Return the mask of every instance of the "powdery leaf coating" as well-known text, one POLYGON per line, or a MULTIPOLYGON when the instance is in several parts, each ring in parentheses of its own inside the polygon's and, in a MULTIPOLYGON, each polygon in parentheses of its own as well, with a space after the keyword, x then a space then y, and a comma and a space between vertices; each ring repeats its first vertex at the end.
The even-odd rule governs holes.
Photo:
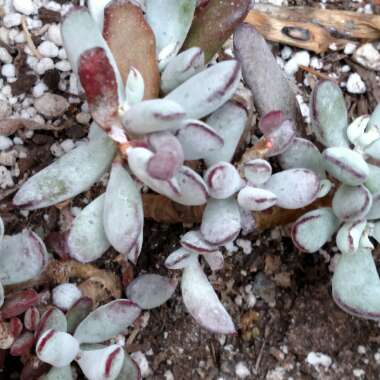
POLYGON ((204 54, 202 50, 198 47, 193 47, 179 54, 175 58, 171 59, 163 71, 161 75, 161 89, 163 93, 167 93, 171 91, 183 83, 188 79, 194 75, 197 74, 203 70, 205 66, 204 54))
POLYGON ((220 251, 216 250, 218 251, 209 252, 204 254, 203 256, 205 260, 209 266, 212 271, 217 271, 223 269, 224 265, 224 259, 223 255, 220 251))
POLYGON ((265 160, 261 159, 253 159, 245 162, 243 167, 244 173, 245 178, 247 179, 249 183, 255 186, 259 186, 265 183, 269 179, 272 174, 272 168, 269 162, 265 160))
POLYGON ((62 283, 55 287, 52 291, 52 296, 53 304, 62 310, 67 310, 71 308, 82 296, 81 291, 76 284, 66 283, 62 283))
POLYGON ((321 208, 319 209, 310 211, 299 218, 297 220, 292 227, 291 236, 294 244, 299 250, 310 253, 317 252, 325 243, 329 241, 338 228, 340 223, 338 219, 334 214, 331 208, 321 208))
POLYGON ((42 271, 47 261, 47 252, 44 244, 36 234, 29 230, 25 230, 18 234, 10 236, 5 236, 0 244, 0 277, 3 285, 10 285, 27 281, 39 275, 42 271))
POLYGON ((68 366, 72 362, 79 352, 79 342, 71 335, 67 333, 57 331, 50 329, 40 336, 36 346, 36 353, 39 359, 55 367, 63 367, 68 366))
POLYGON ((82 297, 68 310, 66 314, 67 326, 67 332, 74 333, 76 328, 82 320, 86 318, 93 308, 93 302, 91 298, 87 297, 82 297))
POLYGON ((4 304, 1 310, 1 315, 2 319, 8 319, 23 314, 25 311, 38 302, 38 294, 35 290, 31 289, 26 289, 28 290, 23 290, 12 294, 6 297, 4 304))
POLYGON ((110 247, 110 243, 108 240, 104 229, 103 218, 105 195, 102 194, 86 206, 74 220, 69 233, 67 243, 69 249, 69 253, 71 257, 83 263, 87 263, 95 260, 102 256, 106 250, 110 247))
POLYGON ((24 325, 27 330, 31 331, 35 331, 37 328, 40 321, 40 312, 34 305, 27 310, 26 311, 24 315, 24 325))
POLYGON ((28 354, 34 346, 35 340, 33 333, 28 331, 24 331, 21 335, 17 337, 15 341, 12 345, 10 349, 10 354, 13 356, 22 356, 28 354))
POLYGON ((155 0, 146 0, 146 17, 149 24, 153 29, 156 41, 157 54, 160 54, 161 51, 168 46, 173 46, 172 52, 170 58, 175 56, 183 44, 184 41, 192 23, 197 1, 195 0, 162 0, 158 2, 155 0))
POLYGON ((4 233, 5 229, 4 224, 2 219, 0 215, 0 243, 3 238, 4 236, 4 233))
POLYGON ((239 84, 241 76, 239 63, 233 60, 229 60, 216 64, 192 77, 168 94, 165 98, 176 102, 184 108, 188 118, 200 119, 210 114, 216 110, 229 100, 235 92, 239 84))
POLYGON ((193 230, 186 233, 181 239, 180 243, 185 250, 192 252, 196 254, 204 254, 213 252, 217 250, 218 246, 209 243, 205 241, 200 231, 198 230, 193 230))
POLYGON ((276 173, 264 184, 264 188, 274 193, 277 197, 277 206, 288 209, 295 209, 304 207, 311 203, 315 200, 320 188, 320 181, 317 175, 313 172, 307 169, 290 169, 276 173))
POLYGON ((365 153, 372 158, 376 160, 380 160, 380 139, 379 139, 375 141, 367 147, 365 149, 365 153))
POLYGON ((142 379, 139 367, 136 363, 129 355, 125 353, 125 356, 123 366, 116 380, 126 380, 124 379, 133 380, 140 380, 142 379))
POLYGON ((325 178, 325 173, 323 161, 322 156, 317 147, 313 143, 308 140, 303 138, 295 137, 292 142, 288 149, 284 152, 278 157, 281 167, 284 169, 303 168, 311 170, 320 176, 320 178, 325 178))
POLYGON ((335 214, 340 220, 347 221, 355 221, 364 219, 370 210, 372 205, 372 196, 368 189, 365 186, 361 185, 353 187, 354 186, 341 185, 335 193, 333 198, 332 205, 333 210, 335 214))
POLYGON ((366 226, 366 221, 356 221, 354 222, 348 222, 342 225, 337 234, 336 239, 336 244, 340 251, 344 254, 354 254, 358 250, 361 237, 366 226))
POLYGON ((224 143, 223 147, 207 154, 204 158, 208 167, 220 161, 230 162, 233 157, 234 153, 247 124, 248 118, 248 113, 246 108, 240 103, 232 101, 229 101, 207 118, 206 123, 215 130, 217 134, 223 138, 224 143))
POLYGON ((362 184, 366 181, 369 175, 369 167, 360 154, 348 148, 342 147, 333 147, 325 150, 322 154, 325 161, 325 169, 333 176, 345 184, 353 186, 362 184))
POLYGON ((50 329, 57 331, 67 332, 67 321, 65 316, 61 310, 55 307, 50 307, 42 316, 40 322, 35 332, 36 339, 40 336, 46 331, 50 329))
POLYGON ((204 211, 200 230, 205 240, 209 243, 215 245, 222 245, 232 240, 238 236, 241 228, 241 218, 238 205, 236 200, 232 198, 220 200, 210 198, 204 211))
POLYGON ((74 379, 72 373, 71 366, 67 366, 63 367, 59 367, 61 368, 56 367, 52 367, 49 371, 43 378, 43 380, 72 380, 74 379))
POLYGON ((184 269, 181 281, 181 288, 183 300, 187 310, 192 316, 201 326, 214 333, 229 334, 234 334, 236 330, 233 321, 219 300, 215 292, 201 268, 198 262, 198 259, 194 258, 192 264, 184 269))
POLYGON ((220 162, 210 167, 205 173, 204 178, 206 183, 208 187, 210 196, 217 199, 224 199, 228 198, 237 192, 242 186, 243 182, 237 169, 231 164, 227 162, 220 162))
POLYGON ((275 194, 268 190, 263 189, 250 186, 245 186, 238 194, 237 200, 239 204, 243 209, 247 210, 256 211, 260 211, 265 210, 275 205, 277 201, 277 197, 275 194))
POLYGON ((155 274, 145 274, 138 277, 129 284, 126 289, 126 293, 127 297, 137 304, 141 309, 146 310, 152 309, 160 306, 169 300, 172 296, 177 286, 177 281, 155 274))
POLYGON ((192 259, 193 261, 193 256, 197 256, 198 255, 184 248, 180 248, 170 254, 165 261, 165 266, 169 269, 183 269, 189 265, 191 265, 192 259))
POLYGON ((144 80, 140 72, 135 68, 131 67, 126 81, 125 90, 125 104, 124 108, 127 108, 132 105, 140 102, 143 100, 145 87, 144 80))
POLYGON ((368 178, 364 184, 373 194, 376 193, 380 192, 380 167, 375 165, 369 164, 368 165, 369 169, 369 173, 368 178))
POLYGON ((88 6, 90 13, 92 17, 98 25, 99 30, 103 29, 104 16, 104 12, 105 8, 112 0, 88 0, 88 6))
POLYGON ((367 249, 359 248, 357 252, 353 254, 342 254, 339 259, 336 266, 332 281, 332 291, 333 297, 338 306, 348 313, 358 317, 376 320, 380 320, 380 281, 375 264, 373 259, 371 250, 367 249))
POLYGON ((179 104, 169 99, 154 99, 145 101, 133 105, 123 114, 123 124, 126 130, 135 134, 143 134, 168 130, 180 127, 186 115, 184 108, 179 104))
POLYGON ((372 198, 373 198, 372 206, 369 212, 366 216, 366 219, 369 220, 379 219, 380 217, 380 193, 375 193, 372 198))
POLYGON ((157 98, 159 94, 159 72, 156 57, 156 45, 153 31, 145 19, 142 9, 136 4, 142 0, 135 1, 121 0, 114 0, 105 8, 104 19, 103 35, 117 63, 123 82, 126 83, 128 75, 133 68, 137 69, 143 77, 145 90, 143 95, 145 99, 150 99, 157 98))
POLYGON ((73 197, 90 188, 104 173, 111 164, 115 151, 115 147, 112 141, 108 137, 104 137, 90 141, 75 148, 30 178, 24 183, 16 194, 13 200, 14 205, 31 210, 47 207, 58 203, 73 197))
POLYGON ((118 376, 122 369, 125 355, 124 351, 120 345, 114 344, 105 348, 90 350, 82 350, 76 360, 81 369, 87 378, 93 380, 115 380, 118 376))
MULTIPOLYGON (((144 218, 140 191, 138 190, 134 181, 124 167, 121 162, 117 161, 113 163, 109 180, 105 196, 103 218, 105 232, 108 240, 115 249, 125 257, 131 253, 138 244, 139 238, 143 233, 144 218)), ((133 258, 134 263, 138 260, 139 250, 133 258)))
POLYGON ((365 139, 365 137, 367 133, 366 128, 368 124, 369 120, 369 116, 367 115, 363 115, 354 119, 348 126, 346 131, 348 140, 354 145, 358 145, 361 146, 362 144, 363 136, 365 139))
POLYGON ((328 147, 334 146, 337 147, 348 147, 348 140, 346 134, 346 129, 348 125, 348 119, 346 106, 342 92, 339 86, 332 81, 326 80, 318 83, 313 90, 310 109, 311 111, 311 124, 314 132, 319 141, 328 147))
POLYGON ((202 121, 196 120, 186 120, 182 128, 177 131, 176 135, 182 146, 186 160, 194 160, 201 159, 208 156, 211 153, 223 148, 224 144, 223 138, 212 128, 202 121))
POLYGON ((99 307, 88 315, 78 326, 75 331, 74 336, 77 339, 82 343, 100 343, 110 339, 121 333, 123 333, 127 327, 133 323, 140 314, 141 310, 136 304, 129 300, 125 299, 118 299, 99 307))

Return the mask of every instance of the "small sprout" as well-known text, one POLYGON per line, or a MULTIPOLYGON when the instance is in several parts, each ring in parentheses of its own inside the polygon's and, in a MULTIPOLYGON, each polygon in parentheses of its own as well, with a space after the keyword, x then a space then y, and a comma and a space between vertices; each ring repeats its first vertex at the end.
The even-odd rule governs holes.
POLYGON ((237 200, 239 204, 243 209, 247 210, 256 211, 260 211, 265 210, 275 205, 277 201, 277 196, 272 192, 268 190, 257 188, 250 186, 246 186, 239 192, 237 200))
POLYGON ((366 221, 356 221, 352 222, 348 222, 343 225, 339 230, 337 234, 336 241, 337 246, 343 254, 354 254, 358 250, 360 241, 363 233, 366 226, 366 221))
POLYGON ((124 109, 127 110, 131 106, 142 101, 144 96, 144 80, 140 72, 135 68, 131 66, 128 76, 126 84, 125 93, 125 102, 124 109))
POLYGON ((52 292, 52 296, 53 304, 62 310, 67 310, 71 308, 82 296, 81 290, 79 289, 77 285, 69 283, 64 283, 55 287, 52 292))
POLYGON ((197 254, 190 252, 189 250, 182 248, 180 248, 170 254, 165 261, 165 266, 169 269, 183 269, 189 265, 190 265, 193 259, 192 258, 192 257, 197 254))
POLYGON ((266 181, 267 182, 272 174, 272 168, 269 162, 265 160, 261 159, 254 159, 248 161, 244 163, 244 176, 248 181, 250 185, 257 186, 263 185, 266 181))
POLYGON ((217 250, 218 246, 209 243, 205 241, 200 231, 196 230, 188 232, 182 237, 180 242, 183 248, 188 251, 192 252, 196 254, 204 254, 213 252, 217 250))

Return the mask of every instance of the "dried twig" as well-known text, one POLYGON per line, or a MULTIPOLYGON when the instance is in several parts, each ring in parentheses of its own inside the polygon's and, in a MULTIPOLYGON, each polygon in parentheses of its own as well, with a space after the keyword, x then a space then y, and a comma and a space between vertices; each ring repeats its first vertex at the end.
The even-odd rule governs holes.
POLYGON ((21 24, 23 31, 25 34, 27 44, 31 51, 38 59, 42 59, 43 57, 39 51, 37 49, 33 41, 30 33, 27 26, 27 22, 25 16, 23 16, 21 20, 21 24))
POLYGON ((0 136, 8 136, 15 133, 18 130, 23 128, 31 130, 48 130, 57 131, 61 130, 65 128, 65 123, 60 126, 55 126, 51 124, 43 124, 29 119, 19 118, 9 118, 0 120, 0 136))

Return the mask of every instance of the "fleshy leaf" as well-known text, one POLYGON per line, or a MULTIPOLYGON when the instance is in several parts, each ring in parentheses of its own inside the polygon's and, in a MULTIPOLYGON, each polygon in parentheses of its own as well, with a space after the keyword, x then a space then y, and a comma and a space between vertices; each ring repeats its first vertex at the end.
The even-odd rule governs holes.
POLYGON ((348 313, 358 317, 369 319, 380 320, 380 281, 372 255, 371 250, 360 248, 355 254, 342 254, 340 257, 336 266, 332 281, 332 289, 333 297, 338 306, 348 313))
POLYGON ((172 297, 177 286, 177 281, 155 274, 145 274, 138 277, 130 283, 126 289, 126 293, 127 297, 137 304, 141 309, 146 310, 152 309, 158 307, 166 302, 172 297))
POLYGON ((3 306, 5 298, 5 295, 4 288, 1 282, 0 283, 0 309, 3 306))
POLYGON ((0 244, 0 278, 3 285, 10 285, 27 281, 37 276, 42 272, 47 260, 47 256, 45 245, 37 235, 31 231, 25 230, 18 234, 10 236, 5 236, 0 244))
POLYGON ((9 328, 12 336, 16 338, 21 334, 24 328, 24 326, 20 318, 16 317, 12 317, 9 322, 9 328))
POLYGON ((222 254, 218 249, 217 251, 209 252, 203 255, 204 258, 207 263, 212 271, 217 271, 223 269, 224 265, 224 258, 222 254))
POLYGON ((189 265, 191 265, 193 255, 198 256, 194 253, 188 250, 183 248, 180 248, 170 254, 165 261, 165 266, 169 269, 183 269, 189 265))
POLYGON ((369 212, 366 216, 366 219, 369 220, 380 219, 380 193, 375 193, 372 198, 373 198, 372 206, 369 212))
POLYGON ((27 330, 31 331, 35 331, 37 328, 40 321, 40 312, 34 305, 27 310, 26 311, 24 315, 24 325, 27 330))
POLYGON ((367 180, 369 173, 369 169, 367 164, 359 153, 344 147, 333 147, 325 150, 322 154, 325 161, 325 169, 333 176, 347 185, 355 186, 361 184, 367 180))
POLYGON ((324 165, 323 161, 322 156, 318 149, 312 142, 308 140, 303 138, 295 137, 292 142, 288 149, 284 152, 278 157, 281 167, 284 169, 303 168, 311 170, 320 176, 320 178, 325 178, 325 174, 324 165))
POLYGON ((98 25, 98 27, 101 31, 103 28, 104 16, 104 12, 105 8, 112 0, 88 0, 88 7, 91 15, 98 25))
POLYGON ((176 102, 182 106, 186 112, 188 118, 200 119, 210 114, 220 107, 230 99, 235 92, 239 84, 241 76, 239 63, 233 60, 229 60, 216 64, 192 77, 168 94, 165 98, 176 102))
POLYGON ((69 233, 67 241, 70 256, 80 262, 85 263, 93 261, 102 256, 110 246, 110 243, 105 232, 103 221, 104 213, 105 195, 102 194, 86 206, 74 220, 69 233))
POLYGON ((204 58, 204 54, 202 50, 198 47, 193 47, 181 53, 172 59, 165 68, 161 75, 161 89, 163 93, 167 93, 171 91, 183 83, 188 79, 194 75, 197 74, 203 70, 205 66, 204 58))
POLYGON ((348 222, 342 225, 337 234, 336 241, 337 246, 343 254, 354 254, 358 250, 361 237, 366 226, 366 221, 357 221, 353 222, 348 222))
POLYGON ((105 8, 103 35, 108 44, 117 63, 122 78, 125 84, 130 71, 133 68, 137 69, 141 74, 144 80, 144 99, 152 99, 158 97, 160 81, 158 67, 156 59, 156 45, 153 31, 145 19, 141 8, 127 0, 112 0, 109 5, 105 8))
POLYGON ((288 209, 295 209, 304 207, 313 202, 316 198, 320 188, 320 181, 317 175, 313 172, 307 169, 291 169, 282 171, 275 174, 265 183, 264 188, 274 193, 277 197, 277 206, 288 209))
POLYGON ((247 14, 250 7, 250 0, 221 1, 219 0, 209 0, 205 6, 195 17, 184 45, 185 49, 195 46, 202 48, 205 52, 206 63, 220 50, 225 42, 230 36, 234 30, 244 19, 247 14))
POLYGON ((68 310, 66 314, 67 324, 67 332, 74 333, 76 328, 83 319, 87 317, 92 310, 93 306, 93 302, 91 298, 87 297, 82 297, 68 310))
POLYGON ((161 51, 169 46, 174 46, 169 57, 170 58, 175 56, 183 44, 192 23, 197 0, 161 0, 158 2, 155 0, 147 0, 146 5, 146 15, 148 23, 153 29, 156 40, 156 44, 157 54, 160 55, 161 51))
POLYGON ((33 333, 29 332, 30 331, 25 331, 18 337, 12 345, 10 349, 10 354, 13 356, 21 356, 25 355, 29 353, 33 347, 35 340, 33 333))
POLYGON ((182 146, 186 160, 197 160, 208 156, 212 152, 222 149, 224 145, 224 140, 215 130, 202 121, 196 120, 186 120, 183 127, 175 133, 182 146))
POLYGON ((47 207, 71 198, 88 189, 103 175, 111 163, 115 152, 115 147, 112 141, 108 137, 104 137, 90 141, 77 147, 60 158, 47 167, 30 178, 24 183, 16 194, 13 200, 14 205, 20 207, 32 210, 47 207))
POLYGON ((123 115, 123 124, 126 130, 135 134, 143 134, 168 130, 180 127, 186 115, 183 107, 174 101, 167 99, 154 99, 138 103, 130 107, 123 115))
POLYGON ((338 228, 340 223, 339 221, 330 208, 321 208, 319 209, 310 211, 302 216, 293 224, 291 234, 294 245, 301 251, 313 253, 318 251, 325 243, 329 241, 338 228))
POLYGON ((224 143, 223 147, 210 153, 205 157, 205 161, 208 167, 220 161, 231 162, 237 146, 244 131, 248 120, 248 111, 241 102, 229 101, 206 119, 206 123, 210 126, 223 138, 224 143))
POLYGON ((228 198, 237 192, 242 186, 243 182, 236 168, 231 164, 227 162, 220 162, 210 167, 205 173, 204 178, 209 190, 210 196, 217 199, 224 199, 228 198))
POLYGON ((232 198, 220 200, 210 198, 204 212, 200 229, 205 240, 209 243, 215 245, 222 245, 236 238, 240 232, 241 226, 241 219, 238 205, 236 200, 232 198))
POLYGON ((346 129, 348 125, 348 119, 346 106, 342 92, 339 86, 332 81, 326 80, 318 83, 315 87, 312 94, 310 110, 311 110, 311 124, 314 132, 319 141, 328 147, 334 146, 347 147, 348 145, 348 141, 346 133, 346 129))
POLYGON ((88 315, 78 326, 73 336, 81 342, 79 343, 98 343, 106 341, 119 334, 124 332, 127 327, 133 323, 140 314, 141 310, 136 304, 129 300, 125 299, 118 299, 99 307, 88 315))
POLYGON ((6 296, 4 304, 1 310, 1 319, 7 319, 18 316, 24 313, 25 311, 38 302, 38 294, 35 290, 31 289, 26 289, 28 290, 23 290, 13 294, 6 296))
POLYGON ((59 367, 61 368, 56 367, 52 367, 49 371, 42 379, 43 380, 73 380, 71 366, 67 366, 63 367, 59 367))
POLYGON ((3 219, 1 217, 0 215, 0 244, 4 236, 5 227, 4 226, 3 219))
POLYGON ((115 380, 122 370, 124 359, 124 351, 120 345, 114 344, 107 347, 106 348, 82 351, 76 360, 81 369, 87 378, 93 380, 100 380, 104 379, 111 380, 115 380))
POLYGON ((247 180, 251 184, 255 186, 259 186, 263 184, 268 181, 268 180, 272 174, 272 168, 269 162, 265 160, 261 159, 254 159, 248 161, 244 163, 244 175, 247 180))
POLYGON ((35 332, 35 335, 37 339, 45 332, 50 329, 57 331, 66 332, 67 330, 67 321, 65 316, 61 310, 55 307, 50 307, 42 316, 40 322, 35 332))
POLYGON ((218 246, 209 243, 205 241, 200 231, 198 230, 194 230, 186 233, 181 239, 180 243, 184 249, 197 254, 204 254, 216 251, 218 248, 218 246))
POLYGON ((274 110, 279 110, 283 112, 287 118, 296 122, 302 122, 302 116, 294 93, 291 88, 288 80, 276 61, 269 46, 261 34, 251 26, 247 24, 242 24, 236 28, 234 35, 234 46, 235 54, 242 66, 243 78, 252 92, 255 105, 261 115, 263 115, 274 110))
POLYGON ((368 156, 376 160, 380 160, 380 139, 378 139, 375 141, 367 147, 366 146, 365 152, 368 156))
POLYGON ((196 257, 194 258, 192 264, 184 269, 181 282, 181 286, 183 301, 188 311, 192 316, 201 326, 214 333, 229 334, 235 333, 235 327, 231 318, 219 300, 215 292, 201 268, 196 257))
POLYGON ((131 357, 125 353, 125 356, 123 366, 119 375, 116 379, 117 380, 140 380, 142 379, 139 367, 138 366, 133 359, 129 358, 131 357))
POLYGON ((370 210, 372 205, 372 196, 368 189, 365 186, 361 185, 353 187, 345 185, 341 185, 335 193, 333 198, 332 205, 333 210, 336 216, 340 219, 344 221, 355 221, 364 219, 370 210))
POLYGON ((40 336, 36 346, 36 352, 39 359, 55 367, 63 367, 67 366, 72 362, 79 352, 79 343, 71 334, 50 329, 40 336))
MULTIPOLYGON (((138 190, 134 181, 119 161, 115 161, 113 164, 105 196, 103 217, 104 225, 104 230, 108 240, 115 249, 126 258, 138 243, 139 238, 143 233, 144 218, 140 191, 138 190)), ((137 260, 139 251, 134 258, 134 264, 137 260)))
POLYGON ((380 192, 380 167, 375 165, 369 164, 368 163, 369 173, 368 177, 364 185, 373 193, 375 193, 380 192))
POLYGON ((250 186, 245 186, 239 193, 237 199, 239 204, 243 209, 247 210, 256 211, 260 211, 265 210, 275 205, 277 201, 277 196, 272 192, 268 190, 263 189, 250 186))

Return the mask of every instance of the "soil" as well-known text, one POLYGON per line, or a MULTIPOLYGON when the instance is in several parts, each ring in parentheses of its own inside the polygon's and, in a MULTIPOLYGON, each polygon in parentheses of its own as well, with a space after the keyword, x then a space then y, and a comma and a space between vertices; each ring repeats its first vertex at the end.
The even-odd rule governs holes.
MULTIPOLYGON (((332 300, 330 285, 331 277, 330 258, 334 253, 334 247, 325 247, 324 254, 300 254, 294 247, 285 228, 278 227, 272 231, 241 236, 240 246, 252 245, 252 253, 244 252, 238 245, 226 252, 224 270, 207 275, 237 326, 238 334, 229 337, 212 335, 198 326, 186 312, 178 288, 174 297, 161 307, 145 314, 150 318, 127 349, 131 352, 144 352, 151 370, 146 379, 187 380, 191 379, 228 380, 242 378, 241 367, 249 370, 245 379, 285 380, 332 379, 380 379, 380 336, 379 323, 351 317, 339 309, 332 300), (323 365, 312 365, 307 358, 311 352, 325 355, 323 365)), ((85 136, 87 128, 77 124, 76 117, 81 109, 81 103, 71 104, 62 121, 66 127, 61 131, 36 131, 31 139, 24 139, 23 146, 28 153, 26 158, 19 159, 20 178, 25 178, 49 164, 54 158, 51 152, 51 146, 66 139, 78 140, 85 136)), ((143 251, 133 274, 152 272, 179 277, 180 273, 168 272, 162 264, 167 254, 177 247, 178 236, 190 227, 179 225, 167 225, 146 221, 143 251)), ((350 57, 340 52, 330 52, 322 57, 324 74, 339 73, 339 80, 343 82, 348 74, 338 72, 341 65, 348 65, 359 74, 368 87, 364 95, 345 94, 351 117, 370 112, 380 100, 380 87, 375 73, 353 63, 350 57)), ((25 214, 10 207, 11 194, 4 199, 0 210, 8 235, 28 227, 45 235, 59 230, 60 210, 54 207, 25 214)), ((37 78, 30 76, 26 66, 21 63, 19 77, 24 75, 23 88, 19 89, 21 82, 13 84, 13 91, 29 94, 37 78)), ((54 69, 41 76, 50 91, 69 98, 70 94, 58 89, 59 73, 54 69)), ((19 362, 7 357, 0 379, 19 379, 19 362)), ((103 187, 99 185, 83 196, 78 197, 66 207, 83 206, 86 199, 93 199, 103 187)), ((304 85, 305 72, 300 70, 295 76, 299 91, 307 101, 311 88, 304 85)), ((115 252, 110 252, 96 264, 100 267, 114 269, 115 252)), ((47 22, 57 22, 57 14, 42 9, 40 18, 47 22)), ((359 3, 340 1, 330 5, 344 9, 358 8, 359 3)), ((317 5, 309 1, 297 0, 295 5, 317 5)), ((278 54, 283 46, 274 46, 274 52, 278 54)))

